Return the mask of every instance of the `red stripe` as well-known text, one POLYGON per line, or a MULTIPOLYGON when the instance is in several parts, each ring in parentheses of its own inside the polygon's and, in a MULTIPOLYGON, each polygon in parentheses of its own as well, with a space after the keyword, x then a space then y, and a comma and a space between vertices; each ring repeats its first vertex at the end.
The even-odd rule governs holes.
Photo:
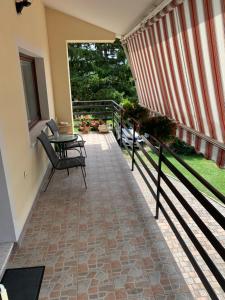
POLYGON ((205 157, 207 159, 211 159, 212 157, 212 144, 208 142, 206 142, 205 157))
POLYGON ((179 131, 178 135, 180 140, 183 140, 183 128, 181 127, 179 127, 178 131, 179 129, 179 131))
POLYGON ((200 152, 201 146, 201 138, 197 136, 195 136, 195 150, 198 152, 200 152))
MULTIPOLYGON (((144 59, 147 72, 147 75, 149 79, 150 88, 152 96, 152 102, 154 102, 154 110, 160 111, 159 110, 157 100, 157 98, 154 87, 152 80, 152 74, 150 68, 150 61, 148 59, 148 55, 146 53, 147 49, 149 45, 145 45, 144 32, 140 35, 140 37, 142 46, 144 55, 144 59)), ((153 70, 152 71, 153 73, 153 70)))
POLYGON ((204 55, 201 44, 200 32, 199 27, 197 13, 197 9, 196 5, 195 0, 189 0, 188 4, 189 6, 191 19, 193 35, 194 40, 195 50, 197 58, 197 64, 201 88, 203 96, 203 100, 205 105, 207 120, 209 123, 209 129, 211 137, 215 138, 216 140, 216 134, 214 126, 213 118, 211 110, 210 101, 207 85, 206 76, 204 66, 204 55))
POLYGON ((186 140, 187 144, 192 145, 192 134, 188 131, 186 131, 186 140))
POLYGON ((171 26, 173 38, 174 45, 174 49, 176 54, 176 60, 180 78, 180 81, 184 98, 186 109, 189 121, 191 127, 195 129, 195 126, 191 110, 190 109, 190 105, 189 98, 185 81, 184 73, 182 67, 182 59, 181 54, 180 52, 177 38, 179 34, 176 27, 175 22, 174 12, 170 12, 169 15, 171 26))
POLYGON ((150 36, 152 43, 154 46, 153 51, 155 55, 155 62, 157 69, 158 74, 159 76, 159 80, 161 88, 161 92, 163 96, 163 100, 165 108, 165 111, 166 115, 172 117, 171 113, 170 108, 167 102, 169 101, 169 97, 168 96, 164 79, 162 69, 160 62, 159 54, 158 52, 156 39, 155 35, 155 31, 152 25, 152 30, 149 30, 150 36))
POLYGON ((204 3, 204 9, 206 20, 206 29, 209 47, 210 59, 212 67, 212 75, 215 93, 216 93, 216 97, 215 100, 216 100, 219 117, 223 139, 224 143, 225 141, 225 105, 224 101, 225 97, 223 90, 221 79, 221 74, 219 65, 220 65, 218 54, 216 35, 214 22, 214 18, 212 4, 209 0, 205 0, 204 3))
POLYGON ((156 82, 156 79, 153 66, 152 59, 150 52, 150 48, 152 49, 151 43, 150 46, 147 38, 147 31, 142 32, 144 33, 144 37, 146 45, 148 45, 147 49, 148 59, 153 76, 153 83, 155 87, 156 92, 158 100, 158 106, 159 110, 158 111, 162 113, 163 115, 164 113, 164 109, 163 111, 162 105, 160 99, 160 97, 156 82))
POLYGON ((163 47, 162 43, 163 43, 162 37, 160 29, 160 22, 158 22, 156 26, 157 31, 158 35, 159 44, 161 57, 162 59, 163 68, 165 73, 166 81, 168 84, 167 83, 170 98, 174 114, 175 115, 171 117, 175 117, 176 120, 178 120, 178 117, 175 105, 175 103, 172 92, 170 85, 169 76, 168 74, 166 61, 163 47))
POLYGON ((216 162, 219 167, 224 167, 225 163, 225 151, 221 149, 219 149, 218 152, 217 160, 216 162))
POLYGON ((173 64, 173 61, 171 53, 171 49, 169 41, 167 26, 165 17, 164 19, 163 17, 162 22, 165 39, 165 41, 167 52, 170 69, 170 73, 171 71, 173 85, 177 103, 178 104, 178 108, 180 113, 181 118, 180 120, 178 116, 176 119, 184 124, 185 124, 185 120, 184 113, 180 99, 177 83, 176 79, 175 72, 173 64))
POLYGON ((181 32, 184 45, 185 59, 186 57, 188 73, 189 75, 192 92, 193 97, 194 101, 195 110, 197 115, 197 120, 200 132, 205 134, 205 131, 202 117, 201 110, 198 97, 197 89, 194 72, 192 64, 191 53, 190 46, 188 41, 187 26, 185 18, 184 6, 183 4, 178 7, 178 13, 180 21, 181 27, 181 32))

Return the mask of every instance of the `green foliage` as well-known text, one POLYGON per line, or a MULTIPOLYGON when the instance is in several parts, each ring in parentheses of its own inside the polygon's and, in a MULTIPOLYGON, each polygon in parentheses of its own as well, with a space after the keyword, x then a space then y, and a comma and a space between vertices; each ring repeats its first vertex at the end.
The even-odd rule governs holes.
POLYGON ((177 138, 176 137, 170 146, 170 149, 176 153, 180 155, 191 155, 196 154, 195 148, 182 141, 177 138))
POLYGON ((136 90, 130 69, 122 46, 118 39, 113 43, 95 43, 69 44, 68 48, 70 71, 72 98, 80 100, 114 100, 120 103, 124 98, 131 99, 137 99, 136 90))
POLYGON ((168 142, 172 140, 174 138, 176 130, 176 123, 165 116, 155 116, 157 117, 152 117, 146 120, 141 123, 140 132, 142 134, 146 133, 164 142, 168 142))
POLYGON ((142 122, 148 118, 149 116, 149 110, 146 108, 142 106, 136 102, 126 99, 121 103, 124 109, 124 113, 123 117, 126 119, 131 118, 135 119, 138 121, 142 122))

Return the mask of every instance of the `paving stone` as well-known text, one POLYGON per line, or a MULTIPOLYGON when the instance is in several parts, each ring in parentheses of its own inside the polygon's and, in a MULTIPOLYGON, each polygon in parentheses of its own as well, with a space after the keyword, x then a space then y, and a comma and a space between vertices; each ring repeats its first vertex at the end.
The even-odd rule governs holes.
MULTIPOLYGON (((155 201, 148 192, 144 183, 136 171, 131 172, 129 166, 115 140, 112 133, 101 135, 96 133, 85 135, 87 152, 88 156, 86 161, 87 183, 89 189, 85 190, 80 170, 76 169, 71 170, 69 177, 64 171, 57 171, 46 192, 41 193, 28 225, 21 247, 15 247, 7 267, 22 267, 40 265, 45 265, 46 269, 40 293, 40 300, 89 300, 93 299, 106 300, 174 300, 209 299, 205 290, 166 222, 161 215, 157 222, 154 217, 155 209, 155 201)), ((218 238, 224 242, 223 232, 218 232, 218 238)), ((216 230, 213 221, 209 225, 216 230)), ((211 278, 210 271, 207 276, 211 278)), ((168 190, 168 195, 172 196, 168 190)), ((205 217, 201 215, 206 222, 205 217)))

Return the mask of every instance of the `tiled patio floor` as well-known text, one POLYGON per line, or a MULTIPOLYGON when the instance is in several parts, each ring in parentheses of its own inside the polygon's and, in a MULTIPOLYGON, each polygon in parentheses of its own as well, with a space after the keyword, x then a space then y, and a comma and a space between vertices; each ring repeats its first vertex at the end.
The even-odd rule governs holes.
MULTIPOLYGON (((21 246, 13 251, 8 267, 15 267, 45 265, 46 269, 40 295, 40 300, 58 299, 65 300, 104 300, 129 299, 136 300, 141 299, 168 300, 209 299, 203 296, 193 297, 185 280, 169 248, 160 228, 155 219, 129 167, 112 135, 90 134, 84 137, 87 141, 87 178, 88 190, 84 189, 81 173, 79 169, 71 171, 69 178, 65 172, 56 172, 46 193, 42 193, 36 205, 21 246)), ((183 264, 189 266, 184 259, 183 264)))

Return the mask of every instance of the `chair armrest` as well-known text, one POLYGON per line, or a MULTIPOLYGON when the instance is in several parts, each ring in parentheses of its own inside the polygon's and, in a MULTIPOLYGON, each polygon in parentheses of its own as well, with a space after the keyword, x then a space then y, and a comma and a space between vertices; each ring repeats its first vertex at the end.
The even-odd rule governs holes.
MULTIPOLYGON (((79 137, 80 137, 82 142, 84 141, 82 136, 79 134, 75 134, 79 137)), ((77 142, 79 142, 78 140, 77 142)))

